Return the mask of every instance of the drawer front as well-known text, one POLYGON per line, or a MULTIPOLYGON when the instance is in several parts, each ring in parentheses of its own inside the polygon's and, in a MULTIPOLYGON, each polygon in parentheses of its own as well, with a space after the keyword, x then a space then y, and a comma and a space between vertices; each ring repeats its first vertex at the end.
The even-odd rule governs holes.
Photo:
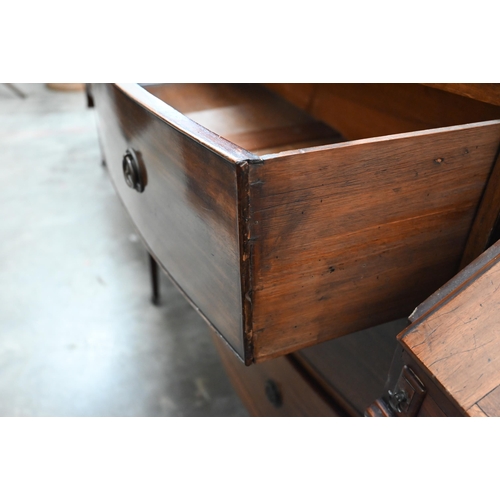
POLYGON ((323 417, 335 417, 346 416, 314 381, 310 381, 304 373, 287 357, 283 357, 261 364, 245 367, 228 349, 218 335, 212 332, 212 336, 225 368, 235 389, 248 410, 253 416, 282 417, 304 416, 323 417))
MULTIPOLYGON (((110 176, 118 194, 151 252, 164 269, 206 319, 225 337, 235 351, 243 358, 242 310, 238 224, 236 164, 241 159, 237 150, 232 152, 234 157, 225 158, 202 144, 204 131, 200 130, 197 140, 179 130, 179 125, 157 117, 144 103, 149 95, 143 89, 145 100, 140 102, 132 98, 116 85, 93 85, 93 93, 97 110, 99 131, 110 176), (122 161, 126 150, 135 150, 145 185, 142 193, 127 186, 122 167, 122 161)), ((173 118, 181 122, 183 117, 172 109, 173 118)))

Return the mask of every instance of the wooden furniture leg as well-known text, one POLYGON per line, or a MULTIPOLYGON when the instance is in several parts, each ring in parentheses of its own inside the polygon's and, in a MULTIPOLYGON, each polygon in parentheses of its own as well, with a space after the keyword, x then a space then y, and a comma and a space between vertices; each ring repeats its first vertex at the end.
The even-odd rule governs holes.
POLYGON ((152 292, 152 296, 151 300, 154 305, 158 305, 160 301, 159 278, 159 272, 158 265, 152 255, 148 253, 150 266, 150 273, 152 292))

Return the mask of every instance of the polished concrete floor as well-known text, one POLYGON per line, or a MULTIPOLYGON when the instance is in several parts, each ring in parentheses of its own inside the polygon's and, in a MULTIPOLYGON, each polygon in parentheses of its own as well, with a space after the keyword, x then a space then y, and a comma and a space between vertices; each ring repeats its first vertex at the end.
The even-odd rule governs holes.
POLYGON ((87 108, 83 93, 50 91, 43 84, 17 84, 28 95, 23 100, 4 85, 0 86, 0 416, 247 416, 221 365, 205 324, 165 276, 161 277, 162 303, 158 307, 151 305, 147 254, 111 185, 106 170, 102 168, 93 110, 87 108))

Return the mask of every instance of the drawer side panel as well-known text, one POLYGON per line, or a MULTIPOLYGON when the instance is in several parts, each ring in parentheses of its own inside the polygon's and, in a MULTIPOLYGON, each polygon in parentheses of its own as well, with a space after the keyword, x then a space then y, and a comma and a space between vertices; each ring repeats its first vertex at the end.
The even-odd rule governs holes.
POLYGON ((113 85, 93 85, 100 135, 109 172, 116 190, 137 228, 153 255, 209 323, 219 331, 240 357, 244 358, 242 318, 236 166, 157 117, 113 85), (122 157, 130 147, 139 153, 146 171, 147 182, 144 192, 138 193, 126 185, 122 170, 122 157))

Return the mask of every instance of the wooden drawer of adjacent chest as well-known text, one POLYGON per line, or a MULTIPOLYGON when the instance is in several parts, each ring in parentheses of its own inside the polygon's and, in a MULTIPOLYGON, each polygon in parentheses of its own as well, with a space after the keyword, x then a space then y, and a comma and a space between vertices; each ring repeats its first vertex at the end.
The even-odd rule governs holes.
POLYGON ((382 395, 365 412, 369 416, 500 416, 500 338, 498 334, 500 291, 500 240, 493 245, 415 309, 409 319, 412 323, 397 336, 398 344, 382 395))
POLYGON ((212 332, 212 337, 221 358, 222 362, 234 388, 252 416, 279 417, 337 417, 348 416, 345 412, 341 410, 333 399, 288 355, 262 364, 246 367, 228 350, 222 341, 216 334, 212 332))
POLYGON ((268 359, 404 315, 456 273, 475 212, 498 150, 500 134, 499 108, 417 85, 269 85, 176 84, 148 86, 99 84, 92 87, 105 157, 115 188, 153 255, 199 311, 246 363, 268 359))

